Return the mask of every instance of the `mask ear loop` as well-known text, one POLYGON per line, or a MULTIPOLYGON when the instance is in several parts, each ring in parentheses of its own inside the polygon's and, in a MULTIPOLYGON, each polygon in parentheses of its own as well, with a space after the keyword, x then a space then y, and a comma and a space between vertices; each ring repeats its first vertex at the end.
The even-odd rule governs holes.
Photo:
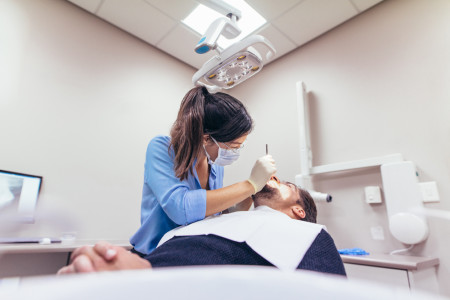
POLYGON ((209 134, 209 138, 220 148, 220 147, 217 141, 210 135, 209 134))
POLYGON ((204 148, 205 154, 207 158, 209 164, 213 164, 214 163, 211 159, 209 154, 206 149, 205 144, 202 144, 203 148, 204 148))
POLYGON ((203 145, 206 145, 207 144, 209 140, 213 139, 210 134, 204 134, 203 137, 203 145))
MULTIPOLYGON (((204 149, 205 153, 207 157, 208 162, 210 165, 214 164, 214 161, 212 161, 209 154, 206 149, 205 144, 204 142, 202 145, 204 149)), ((210 135, 209 134, 205 142, 209 139, 213 140, 214 143, 220 148, 220 147, 213 137, 210 135)))

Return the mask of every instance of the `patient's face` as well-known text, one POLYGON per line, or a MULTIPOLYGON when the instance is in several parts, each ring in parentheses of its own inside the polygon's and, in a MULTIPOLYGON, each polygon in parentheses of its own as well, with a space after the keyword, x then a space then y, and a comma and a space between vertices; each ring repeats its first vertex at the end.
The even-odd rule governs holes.
POLYGON ((280 180, 274 176, 271 179, 260 192, 256 193, 253 197, 254 202, 255 206, 266 205, 278 210, 291 205, 301 199, 298 188, 294 184, 280 180))

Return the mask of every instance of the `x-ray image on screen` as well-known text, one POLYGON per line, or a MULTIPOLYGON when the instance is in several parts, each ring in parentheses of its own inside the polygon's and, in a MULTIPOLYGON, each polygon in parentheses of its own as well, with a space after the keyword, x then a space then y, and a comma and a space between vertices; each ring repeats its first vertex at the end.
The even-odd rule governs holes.
POLYGON ((17 220, 25 222, 33 222, 35 208, 38 197, 42 179, 42 177, 0 170, 0 213, 5 213, 17 215, 17 220))
POLYGON ((23 178, 18 177, 11 175, 5 175, 1 174, 4 175, 0 177, 0 209, 7 207, 14 206, 18 206, 18 204, 20 197, 23 185, 23 178))

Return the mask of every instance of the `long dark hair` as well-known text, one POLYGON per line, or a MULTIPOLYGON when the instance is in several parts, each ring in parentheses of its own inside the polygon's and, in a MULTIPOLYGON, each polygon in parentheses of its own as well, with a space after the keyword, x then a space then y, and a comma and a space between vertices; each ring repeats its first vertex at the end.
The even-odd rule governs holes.
POLYGON ((181 103, 177 118, 171 129, 171 145, 175 154, 175 175, 182 180, 188 177, 189 172, 193 174, 192 168, 195 160, 202 151, 203 135, 207 134, 213 137, 217 142, 229 142, 238 138, 251 131, 253 126, 253 122, 245 107, 239 100, 225 93, 209 93, 205 87, 199 86, 190 90, 184 97, 181 103))

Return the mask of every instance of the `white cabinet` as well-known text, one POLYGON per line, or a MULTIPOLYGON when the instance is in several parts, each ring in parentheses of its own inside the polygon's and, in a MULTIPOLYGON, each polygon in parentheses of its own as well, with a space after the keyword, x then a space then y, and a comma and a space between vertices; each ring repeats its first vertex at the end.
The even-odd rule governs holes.
POLYGON ((439 258, 434 258, 400 255, 374 254, 365 256, 353 256, 341 255, 343 260, 349 281, 355 279, 361 280, 365 280, 391 288, 394 290, 399 289, 409 289, 413 292, 419 290, 438 294, 438 286, 436 272, 436 267, 439 263, 439 258))
MULTIPOLYGON (((71 252, 77 248, 86 245, 94 245, 96 241, 88 240, 77 240, 71 243, 58 243, 46 245, 40 244, 4 244, 0 245, 0 278, 11 277, 17 277, 43 275, 55 274, 59 269, 67 264, 69 260, 71 252)), ((128 241, 124 241, 110 240, 111 244, 123 247, 127 249, 132 248, 128 241)))

